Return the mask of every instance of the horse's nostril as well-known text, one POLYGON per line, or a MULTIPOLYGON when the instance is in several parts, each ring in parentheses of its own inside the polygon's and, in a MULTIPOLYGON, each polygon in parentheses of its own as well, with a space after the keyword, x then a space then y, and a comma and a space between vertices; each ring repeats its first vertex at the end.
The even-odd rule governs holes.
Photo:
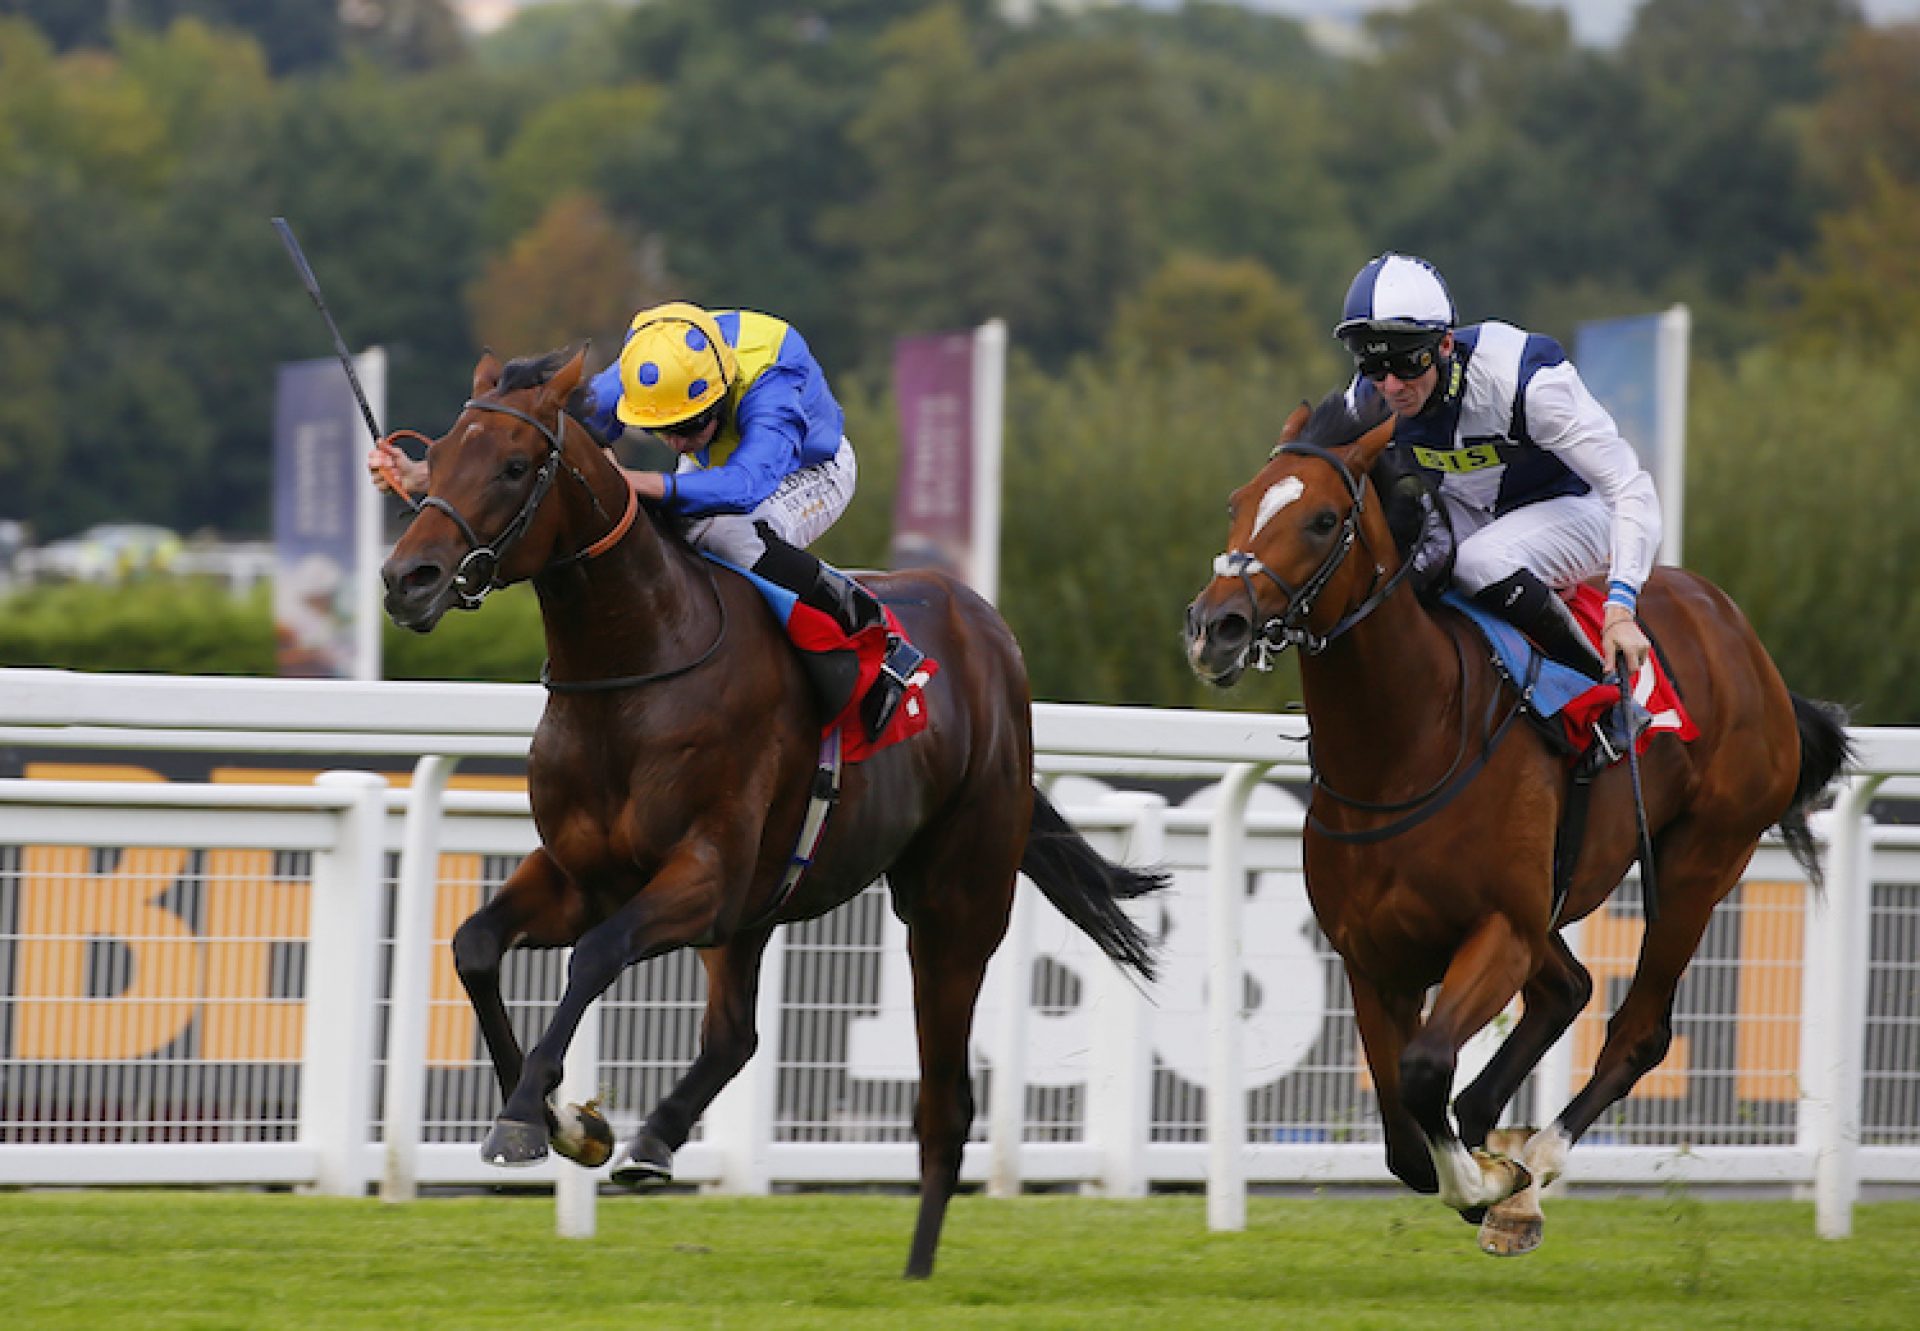
POLYGON ((1238 613, 1230 612, 1219 617, 1213 624, 1211 630, 1214 640, 1223 647, 1234 648, 1245 642, 1250 632, 1250 622, 1246 617, 1238 613))
POLYGON ((402 589, 409 591, 425 590, 438 585, 442 578, 441 570, 437 566, 429 564, 421 564, 408 571, 401 581, 402 589))

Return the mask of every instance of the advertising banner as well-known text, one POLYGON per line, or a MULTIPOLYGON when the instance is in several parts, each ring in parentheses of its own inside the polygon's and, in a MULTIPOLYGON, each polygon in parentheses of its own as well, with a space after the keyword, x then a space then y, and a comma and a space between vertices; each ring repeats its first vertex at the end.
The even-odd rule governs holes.
POLYGON ((1678 565, 1682 558, 1686 394, 1690 314, 1685 306, 1677 306, 1663 313, 1583 323, 1578 327, 1573 357, 1584 382, 1614 419, 1622 434, 1636 448, 1660 495, 1664 524, 1661 561, 1678 565))
POLYGON ((991 601, 997 590, 1001 405, 1004 378, 1005 326, 996 320, 973 331, 902 338, 895 345, 894 382, 901 432, 900 472, 895 495, 890 561, 893 568, 935 567, 959 577, 991 601))
MULTIPOLYGON (((370 441, 347 379, 339 361, 329 358, 281 364, 277 372, 274 435, 275 630, 279 674, 286 677, 378 678, 378 628, 362 589, 376 574, 363 537, 362 509, 378 510, 361 463, 370 441)), ((384 355, 376 349, 356 358, 356 368, 376 414, 384 409, 384 355)))

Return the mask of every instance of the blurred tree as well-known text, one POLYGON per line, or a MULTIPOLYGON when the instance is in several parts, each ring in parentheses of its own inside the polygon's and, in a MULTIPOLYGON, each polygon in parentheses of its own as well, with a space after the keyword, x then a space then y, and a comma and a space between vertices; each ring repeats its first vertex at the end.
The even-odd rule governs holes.
POLYGON ((1775 315, 1782 343, 1821 356, 1848 355, 1878 359, 1884 349, 1910 336, 1920 304, 1920 181, 1899 182, 1876 161, 1867 171, 1866 196, 1854 209, 1821 218, 1818 244, 1805 259, 1794 258, 1784 264, 1776 286, 1787 302, 1775 315))
POLYGON ((626 74, 619 59, 618 36, 632 9, 616 0, 572 0, 563 4, 539 4, 521 8, 504 25, 474 42, 473 55, 478 66, 492 70, 565 70, 576 82, 612 83, 626 74))
POLYGON ((656 245, 628 235, 612 222, 592 195, 575 193, 556 197, 536 226, 516 240, 507 254, 488 260, 467 294, 477 340, 500 350, 503 356, 531 355, 591 338, 594 346, 590 369, 606 365, 617 352, 634 311, 671 297, 674 290, 662 271, 656 245))
POLYGON ((994 316, 1006 317, 1023 347, 1050 362, 1099 343, 1117 297, 1142 282, 1164 252, 1168 203, 1177 192, 1182 123, 1152 64, 1130 45, 1107 39, 1041 41, 986 64, 957 10, 942 8, 902 24, 881 41, 887 70, 851 134, 869 167, 873 188, 833 214, 833 232, 860 252, 859 285, 868 329, 900 331, 963 327, 994 316))
POLYGON ((1920 407, 1920 392, 1904 370, 1920 352, 1920 340, 1909 334, 1868 359, 1850 351, 1821 356, 1783 347, 1750 351, 1733 365, 1695 364, 1689 409, 1688 564, 1722 585, 1747 614, 1795 691, 1857 706, 1855 720, 1863 724, 1920 724, 1920 699, 1911 682, 1920 671, 1920 600, 1912 595, 1914 568, 1920 565, 1920 522, 1914 521, 1912 495, 1920 488, 1920 451, 1901 446, 1920 407))
POLYGON ((109 47, 117 40, 117 29, 163 30, 179 19, 196 19, 214 27, 237 30, 253 38, 276 74, 332 63, 340 57, 342 0, 0 0, 0 15, 17 14, 32 21, 62 51, 78 46, 109 47))
POLYGON ((613 178, 623 146, 649 136, 649 126, 663 99, 659 90, 649 85, 630 84, 616 87, 588 87, 553 100, 528 112, 491 166, 493 183, 482 233, 495 244, 508 241, 535 223, 559 193, 571 191, 600 192, 604 181, 613 178))
POLYGON ((1817 109, 1809 139, 1808 156, 1812 169, 1836 188, 1847 201, 1859 202, 1876 192, 1875 170, 1904 185, 1920 184, 1920 22, 1855 30, 1834 55, 1830 89, 1817 109))
POLYGON ((346 47, 388 67, 407 70, 421 70, 462 62, 468 55, 466 35, 447 0, 339 0, 346 47))
POLYGON ((1108 339, 1117 354, 1160 367, 1182 358, 1239 364, 1253 359, 1284 364, 1304 358, 1309 366, 1324 367, 1329 382, 1336 372, 1323 320, 1313 318, 1298 293, 1282 284, 1265 266, 1254 260, 1220 260, 1178 253, 1117 309, 1108 339))

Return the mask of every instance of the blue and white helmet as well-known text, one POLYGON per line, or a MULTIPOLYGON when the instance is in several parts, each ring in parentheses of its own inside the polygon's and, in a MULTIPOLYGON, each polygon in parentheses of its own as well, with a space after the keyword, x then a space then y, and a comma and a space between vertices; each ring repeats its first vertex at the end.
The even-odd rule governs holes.
POLYGON ((1418 257, 1389 252, 1370 260, 1354 278, 1346 295, 1341 320, 1333 334, 1358 352, 1355 341, 1404 344, 1435 341, 1458 322, 1456 309, 1443 277, 1430 263, 1418 257))

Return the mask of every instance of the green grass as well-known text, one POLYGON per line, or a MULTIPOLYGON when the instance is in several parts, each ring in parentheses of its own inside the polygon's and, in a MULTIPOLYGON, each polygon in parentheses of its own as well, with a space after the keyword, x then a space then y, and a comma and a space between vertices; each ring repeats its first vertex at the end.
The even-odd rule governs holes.
POLYGON ((961 1328, 1432 1327, 1469 1325, 1591 1331, 1668 1327, 1914 1327, 1920 1319, 1920 1203, 1861 1206, 1850 1241, 1818 1241, 1808 1204, 1701 1202, 1681 1192, 1650 1200, 1550 1201, 1546 1246, 1528 1258, 1497 1260, 1477 1253, 1472 1230, 1430 1200, 1253 1199, 1244 1233, 1209 1234, 1201 1197, 1110 1202, 1061 1197, 956 1200, 933 1281, 900 1280, 914 1203, 903 1196, 800 1195, 758 1199, 602 1198, 597 1238, 557 1239, 550 1200, 524 1196, 437 1198, 408 1205, 248 1192, 0 1192, 0 1322, 19 1329, 368 1328, 426 1331, 436 1328, 961 1328))

